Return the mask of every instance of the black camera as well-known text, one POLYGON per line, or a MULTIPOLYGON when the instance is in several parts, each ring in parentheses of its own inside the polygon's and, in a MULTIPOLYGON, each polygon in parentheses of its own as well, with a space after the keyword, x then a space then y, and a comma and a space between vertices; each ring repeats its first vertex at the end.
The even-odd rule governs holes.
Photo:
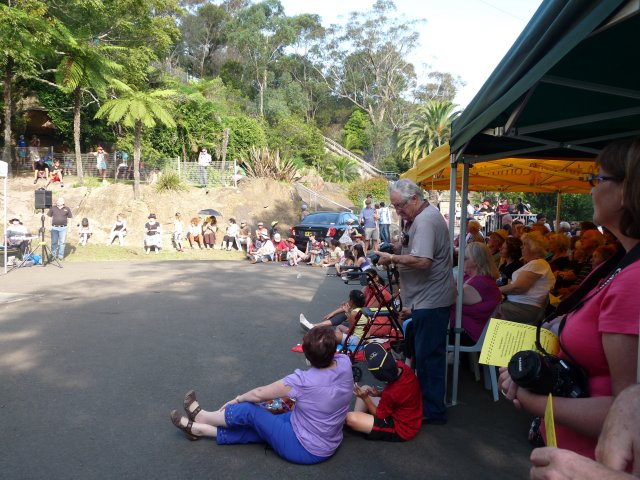
POLYGON ((585 372, 578 366, 554 356, 541 354, 532 350, 517 352, 511 359, 508 365, 508 371, 511 377, 516 384, 535 393, 546 395, 550 393, 554 396, 572 398, 584 398, 589 396, 588 387, 588 380, 585 372))
MULTIPOLYGON (((388 243, 382 243, 379 247, 379 251, 385 253, 393 254, 394 250, 393 245, 392 245, 388 243)), ((369 257, 371 263, 376 267, 380 259, 380 255, 379 255, 375 253, 371 253, 367 256, 369 257)))

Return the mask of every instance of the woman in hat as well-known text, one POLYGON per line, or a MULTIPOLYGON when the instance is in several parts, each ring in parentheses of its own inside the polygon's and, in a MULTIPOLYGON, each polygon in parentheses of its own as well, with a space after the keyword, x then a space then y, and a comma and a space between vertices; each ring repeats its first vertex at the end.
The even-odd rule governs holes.
POLYGON ((217 220, 215 216, 209 216, 205 221, 202 228, 203 236, 203 241, 206 249, 215 249, 217 230, 218 232, 217 220))
POLYGON ((278 233, 279 233, 278 222, 279 224, 278 220, 275 220, 271 222, 271 227, 269 231, 269 235, 271 239, 273 239, 275 234, 278 233))
POLYGON ((152 247, 157 255, 162 247, 162 229, 160 223, 157 221, 155 213, 150 213, 148 217, 148 221, 145 225, 145 235, 144 239, 145 253, 149 254, 152 247))
POLYGON ((7 243, 9 247, 18 248, 23 256, 29 249, 29 240, 26 240, 27 234, 26 228, 18 217, 14 217, 9 220, 9 224, 7 228, 7 243))

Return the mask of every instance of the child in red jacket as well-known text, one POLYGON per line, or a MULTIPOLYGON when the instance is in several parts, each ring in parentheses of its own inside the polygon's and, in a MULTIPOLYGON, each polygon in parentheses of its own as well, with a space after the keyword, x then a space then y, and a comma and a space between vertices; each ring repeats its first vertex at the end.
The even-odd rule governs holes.
POLYGON ((366 434, 366 439, 396 442, 409 441, 419 432, 422 421, 422 397, 417 378, 411 369, 402 362, 396 361, 393 357, 381 344, 372 343, 365 346, 364 352, 368 368, 375 378, 388 384, 382 392, 372 387, 354 385, 354 394, 358 397, 353 412, 347 413, 346 424, 354 430, 366 434))

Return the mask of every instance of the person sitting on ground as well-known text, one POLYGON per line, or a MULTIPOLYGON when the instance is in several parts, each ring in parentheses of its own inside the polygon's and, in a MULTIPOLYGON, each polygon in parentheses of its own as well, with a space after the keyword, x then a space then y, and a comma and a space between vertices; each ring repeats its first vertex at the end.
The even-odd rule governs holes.
POLYGON ((302 260, 303 262, 305 257, 304 253, 299 250, 295 244, 295 239, 290 237, 287 241, 288 248, 287 255, 287 261, 290 266, 297 266, 302 260))
POLYGON ((357 397, 353 411, 347 414, 346 425, 353 430, 366 434, 366 439, 396 442, 401 442, 410 440, 415 437, 420 430, 422 423, 422 396, 417 377, 411 369, 401 361, 396 361, 390 352, 378 343, 372 343, 364 346, 364 354, 368 369, 376 379, 386 383, 386 387, 380 392, 377 388, 366 385, 360 386, 354 383, 354 393, 357 397))
POLYGON ((194 243, 196 243, 201 250, 202 248, 203 239, 202 236, 202 228, 199 217, 193 217, 190 222, 188 229, 187 238, 189 242, 191 249, 194 249, 194 243))
POLYGON ((90 226, 88 218, 83 218, 79 227, 79 244, 85 247, 89 239, 92 235, 92 230, 90 226))
POLYGON ((523 266, 523 262, 521 261, 522 251, 522 242, 520 239, 513 237, 508 237, 500 249, 500 254, 501 260, 499 266, 499 270, 500 276, 497 282, 498 286, 507 285, 512 280, 512 276, 514 272, 523 266))
MULTIPOLYGON (((324 316, 321 322, 314 324, 307 320, 305 314, 300 314, 299 322, 302 328, 306 330, 319 326, 336 326, 341 325, 348 326, 348 313, 353 309, 348 298, 345 302, 329 313, 324 316)), ((374 286, 367 285, 361 290, 364 296, 364 306, 370 308, 375 308, 380 306, 378 297, 375 289, 381 293, 384 302, 387 303, 391 300, 391 295, 385 285, 384 281, 374 269, 370 273, 374 286)))
POLYGON ((353 245, 353 241, 351 235, 357 233, 357 229, 353 227, 354 220, 350 217, 347 221, 347 226, 339 239, 339 243, 344 249, 353 245))
POLYGON ((206 218, 202 228, 203 234, 203 242, 206 249, 214 249, 216 245, 216 234, 218 230, 217 221, 216 216, 211 216, 206 218))
POLYGON ((59 160, 54 160, 49 180, 44 188, 46 188, 52 183, 59 182, 62 189, 64 187, 63 180, 63 170, 61 169, 59 160))
POLYGON ((363 238, 362 234, 361 234, 356 230, 355 229, 355 233, 352 234, 352 241, 353 243, 352 248, 356 245, 361 245, 362 248, 366 256, 367 250, 367 246, 363 238))
POLYGON ((275 254, 275 258, 278 262, 287 261, 287 253, 289 249, 287 243, 281 237, 280 233, 276 233, 273 237, 274 246, 276 250, 275 254))
POLYGON ((369 269, 371 265, 370 264, 369 259, 365 254, 363 246, 360 244, 355 244, 352 249, 354 253, 355 258, 354 267, 358 268, 362 271, 369 269))
POLYGON ((127 232, 126 222, 121 214, 118 214, 115 222, 109 234, 107 245, 111 246, 116 237, 118 238, 120 246, 124 246, 124 236, 126 236, 127 232))
POLYGON ((354 346, 358 344, 364 332, 364 321, 358 321, 361 315, 360 311, 365 305, 365 297, 362 291, 354 289, 350 291, 346 309, 345 311, 348 325, 339 324, 335 326, 335 334, 336 340, 340 345, 346 343, 354 346), (348 332, 353 329, 351 336, 348 332))
POLYGON ((236 239, 239 229, 239 228, 234 217, 229 218, 227 228, 221 244, 221 249, 224 250, 230 251, 234 248, 239 248, 236 243, 236 239))
POLYGON ((149 254, 152 247, 158 255, 162 247, 162 229, 161 224, 157 221, 155 213, 150 213, 148 217, 148 221, 145 225, 145 235, 144 239, 145 253, 149 254))
POLYGON ((336 354, 336 342, 332 329, 327 327, 312 330, 304 336, 302 348, 310 368, 305 371, 299 370, 271 384, 253 389, 227 402, 218 411, 207 411, 201 408, 193 391, 188 392, 183 403, 186 417, 173 410, 170 415, 172 423, 186 434, 190 440, 197 440, 201 437, 214 437, 219 445, 228 444, 267 443, 279 456, 292 463, 309 465, 319 463, 328 459, 335 453, 343 438, 343 427, 352 397, 353 380, 351 362, 346 355, 336 354), (296 402, 293 411, 276 415, 259 406, 259 403, 282 397, 289 397, 296 402))
POLYGON ((510 284, 499 287, 502 294, 507 296, 500 306, 500 318, 516 322, 529 324, 533 325, 543 314, 549 300, 549 293, 555 283, 555 278, 548 263, 545 259, 548 249, 548 243, 544 237, 537 233, 529 233, 523 239, 522 251, 525 265, 513 273, 513 280, 510 284))
POLYGON ((328 254, 322 259, 321 264, 323 267, 327 267, 335 265, 339 262, 343 255, 343 251, 340 247, 340 243, 334 239, 330 239, 330 246, 333 248, 328 249, 328 254))
POLYGON ((269 235, 272 240, 277 232, 278 233, 279 233, 278 220, 273 220, 271 223, 271 227, 269 230, 269 235))
POLYGON ((49 178, 49 168, 42 157, 39 157, 33 164, 34 179, 33 184, 36 184, 39 179, 43 179, 48 180, 49 178))
POLYGON ((175 247, 178 252, 184 252, 182 241, 183 234, 184 230, 184 224, 180 213, 178 211, 175 215, 174 224, 173 239, 175 247))
POLYGON ((263 242, 263 239, 270 238, 268 229, 264 226, 263 222, 258 222, 256 231, 255 232, 255 240, 256 238, 255 245, 256 249, 261 247, 263 242))
POLYGON ((7 243, 8 247, 17 248, 19 249, 21 254, 20 257, 29 251, 29 240, 26 239, 27 235, 27 230, 26 228, 18 217, 10 218, 6 233, 7 237, 7 243))
POLYGON ((237 242, 242 250, 248 253, 248 245, 250 241, 250 231, 248 226, 246 220, 242 220, 240 223, 240 227, 238 231, 237 242))
POLYGON ((353 267, 355 263, 355 257, 351 249, 348 249, 343 252, 343 255, 339 262, 334 265, 336 270, 336 275, 339 276, 346 271, 352 269, 349 267, 353 267))
POLYGON ((266 262, 273 261, 276 250, 272 240, 267 237, 262 238, 263 242, 261 247, 257 249, 255 253, 251 254, 251 263, 253 264, 261 262, 266 262))
POLYGON ((307 253, 309 256, 309 260, 308 265, 312 265, 319 264, 323 257, 324 253, 323 242, 316 239, 315 235, 310 235, 309 240, 307 246, 307 253))
MULTIPOLYGON (((495 311, 501 300, 502 296, 496 282, 499 272, 488 247, 478 242, 474 242, 466 246, 464 258, 464 278, 461 327, 465 330, 461 334, 461 345, 471 346, 477 342, 490 318, 495 311)), ((454 303, 451 307, 450 327, 455 328, 456 306, 454 303)))

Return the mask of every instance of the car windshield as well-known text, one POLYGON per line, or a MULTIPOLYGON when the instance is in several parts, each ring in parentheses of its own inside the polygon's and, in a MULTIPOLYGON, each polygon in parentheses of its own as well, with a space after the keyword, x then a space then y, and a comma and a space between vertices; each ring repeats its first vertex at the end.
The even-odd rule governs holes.
POLYGON ((320 225, 332 225, 336 224, 339 218, 340 214, 338 213, 327 212, 325 213, 314 213, 307 215, 301 223, 303 225, 319 224, 320 225))

